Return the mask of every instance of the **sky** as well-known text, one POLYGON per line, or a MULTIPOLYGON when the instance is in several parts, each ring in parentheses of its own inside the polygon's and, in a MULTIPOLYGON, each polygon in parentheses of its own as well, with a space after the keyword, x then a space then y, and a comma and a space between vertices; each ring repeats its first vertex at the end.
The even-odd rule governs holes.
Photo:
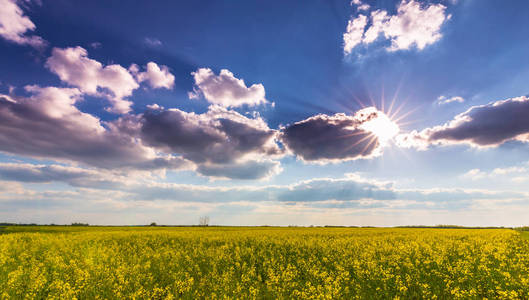
POLYGON ((471 226, 528 226, 529 194, 529 1, 436 0, 268 1, 144 1, 0 0, 0 222, 59 224, 78 222, 103 225, 198 224, 201 216, 209 216, 211 225, 336 225, 381 226, 453 224, 471 226))

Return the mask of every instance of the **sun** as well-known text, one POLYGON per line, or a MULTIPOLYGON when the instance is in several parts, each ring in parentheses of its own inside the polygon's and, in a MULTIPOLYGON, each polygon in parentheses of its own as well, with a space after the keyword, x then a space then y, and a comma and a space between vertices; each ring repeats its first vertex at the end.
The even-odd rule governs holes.
POLYGON ((377 111, 376 116, 367 121, 360 126, 363 129, 370 132, 375 136, 376 136, 381 144, 384 145, 388 143, 391 140, 399 133, 400 129, 397 123, 391 120, 386 114, 381 111, 377 111))

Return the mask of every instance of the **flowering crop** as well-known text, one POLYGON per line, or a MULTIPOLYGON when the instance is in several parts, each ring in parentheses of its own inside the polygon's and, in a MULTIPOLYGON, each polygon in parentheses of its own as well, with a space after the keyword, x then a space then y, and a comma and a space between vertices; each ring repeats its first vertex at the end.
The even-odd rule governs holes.
POLYGON ((331 299, 342 298, 349 299, 448 298, 453 299, 492 298, 496 299, 529 298, 529 241, 513 230, 485 229, 453 229, 305 228, 175 227, 136 228, 130 227, 7 227, 0 236, 0 299, 122 299, 224 298, 237 299, 331 299))

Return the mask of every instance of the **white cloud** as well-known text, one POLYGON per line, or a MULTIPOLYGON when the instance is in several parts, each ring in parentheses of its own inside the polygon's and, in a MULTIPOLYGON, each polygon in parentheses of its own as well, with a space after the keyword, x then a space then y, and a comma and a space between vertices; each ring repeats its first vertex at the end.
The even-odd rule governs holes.
POLYGON ((398 8, 398 14, 390 18, 384 29, 384 35, 391 40, 392 45, 388 50, 392 51, 404 49, 408 49, 414 45, 421 51, 425 46, 432 44, 437 41, 442 37, 440 30, 442 24, 451 17, 445 15, 445 11, 446 7, 440 4, 433 4, 421 9, 421 4, 413 0, 407 2, 403 1, 398 8))
POLYGON ((466 179, 475 180, 479 180, 487 177, 488 175, 487 173, 482 171, 479 169, 472 169, 465 173, 460 176, 461 178, 466 179))
POLYGON ((175 75, 171 74, 168 67, 163 65, 161 66, 153 62, 148 62, 146 66, 146 71, 142 72, 139 72, 139 67, 136 65, 132 65, 129 69, 135 76, 138 82, 140 83, 146 80, 152 88, 161 88, 172 89, 174 85, 175 75))
POLYGON ((448 98, 444 96, 440 96, 437 100, 438 105, 442 105, 456 102, 458 103, 462 103, 465 101, 463 97, 459 96, 455 96, 448 98))
POLYGON ((144 40, 145 44, 152 47, 158 47, 162 45, 162 43, 159 39, 155 38, 151 38, 147 37, 144 40))
POLYGON ((129 71, 123 67, 116 64, 104 66, 98 61, 88 58, 88 52, 83 48, 78 46, 74 48, 64 48, 66 49, 54 48, 52 51, 52 56, 48 58, 46 65, 52 72, 58 75, 61 80, 69 84, 77 87, 84 93, 99 96, 104 96, 109 99, 112 104, 111 111, 118 113, 126 113, 130 111, 132 103, 124 98, 132 95, 133 90, 137 89, 139 85, 129 71))
POLYGON ((494 176, 511 174, 514 173, 521 173, 529 171, 526 169, 528 168, 517 166, 512 166, 514 167, 500 168, 495 168, 492 172, 491 174, 494 176))
POLYGON ((77 87, 84 93, 94 96, 105 97, 111 102, 111 107, 107 110, 117 113, 127 113, 131 111, 132 102, 125 98, 131 96, 134 90, 138 88, 140 83, 145 81, 153 88, 160 88, 173 89, 175 77, 170 72, 167 66, 160 66, 153 62, 146 63, 146 71, 140 72, 139 68, 136 64, 132 64, 128 70, 118 64, 114 64, 105 66, 96 60, 89 58, 87 50, 79 46, 74 48, 54 48, 51 55, 46 62, 46 67, 59 76, 61 80, 73 86, 77 87))
POLYGON ((515 182, 520 182, 525 180, 529 178, 527 173, 529 172, 528 166, 529 164, 524 164, 527 166, 514 166, 502 168, 496 168, 489 172, 478 169, 473 169, 459 176, 464 179, 478 180, 487 179, 495 179, 495 180, 504 178, 509 179, 515 182))
POLYGON ((361 4, 363 5, 358 6, 357 10, 360 11, 368 11, 370 9, 370 5, 366 4, 361 4))
POLYGON ((15 0, 0 0, 0 36, 11 42, 22 45, 29 45, 36 48, 44 47, 46 43, 41 37, 33 35, 27 35, 27 32, 36 30, 35 24, 25 15, 21 8, 17 5, 15 0))
POLYGON ((363 15, 360 15, 356 18, 348 21, 346 32, 343 36, 344 42, 344 49, 345 53, 351 53, 352 49, 362 42, 363 32, 364 34, 364 29, 367 23, 367 17, 363 15))
POLYGON ((148 105, 146 105, 147 108, 154 111, 160 110, 164 110, 164 107, 159 105, 155 103, 154 104, 148 105))
POLYGON ((366 3, 362 3, 362 1, 358 0, 352 0, 350 4, 352 7, 353 5, 357 6, 357 10, 360 11, 366 11, 370 9, 370 5, 366 3))
POLYGON ((0 217, 7 221, 52 223, 68 223, 81 220, 94 224, 147 224, 153 220, 165 224, 195 224, 199 215, 210 215, 215 224, 280 225, 296 224, 303 225, 317 224, 322 225, 384 225, 437 224, 444 223, 472 225, 480 224, 491 225, 490 220, 496 220, 493 225, 507 225, 518 222, 523 223, 527 215, 528 194, 519 192, 460 189, 397 189, 390 183, 385 183, 353 177, 335 178, 319 178, 280 185, 212 186, 157 182, 153 180, 142 180, 138 177, 121 185, 122 177, 108 178, 90 170, 54 165, 0 164, 0 175, 9 181, 0 181, 0 217), (64 182, 77 188, 68 190, 54 190, 37 182, 64 182), (516 216, 516 220, 505 218, 498 222, 494 217, 498 214, 503 215, 506 210, 509 217, 516 216), (35 182, 32 189, 20 182, 35 182), (91 183, 88 187, 78 186, 79 183, 91 183), (470 214, 474 220, 468 220, 470 214), (179 215, 175 222, 175 214, 179 215))
POLYGON ((20 106, 27 106, 45 116, 54 119, 58 119, 76 126, 79 131, 91 131, 99 133, 105 131, 101 125, 98 118, 86 113, 79 111, 74 105, 81 100, 82 93, 76 88, 69 88, 41 87, 34 85, 24 87, 26 91, 32 94, 29 98, 17 98, 13 101, 20 106))
POLYGON ((236 78, 233 73, 226 69, 222 69, 219 75, 215 75, 211 69, 205 68, 201 68, 192 73, 195 81, 195 86, 194 91, 189 93, 189 99, 195 99, 202 95, 208 102, 226 107, 238 107, 244 105, 253 106, 269 102, 265 98, 265 90, 262 84, 254 84, 249 87, 246 86, 244 80, 236 78))
POLYGON ((376 10, 371 13, 371 25, 364 31, 365 23, 363 15, 349 21, 346 32, 344 35, 344 52, 349 55, 356 46, 363 44, 367 45, 374 42, 381 35, 390 41, 391 45, 385 50, 389 51, 404 50, 414 47, 421 50, 439 40, 443 36, 440 32, 441 27, 451 16, 445 14, 446 7, 441 4, 433 4, 422 7, 420 3, 414 0, 407 1, 403 0, 397 8, 397 14, 390 16, 385 10, 376 10))
POLYGON ((388 209, 392 210, 405 208, 416 209, 426 208, 431 209, 445 209, 455 211, 477 205, 499 201, 527 201, 528 194, 523 192, 495 191, 475 189, 401 189, 395 188, 393 182, 382 182, 355 177, 329 178, 318 178, 279 185, 245 185, 229 187, 157 182, 156 178, 129 177, 99 171, 66 166, 1 163, 0 168, 0 178, 8 181, 41 183, 54 182, 64 182, 75 187, 89 187, 98 194, 97 190, 112 190, 108 192, 114 194, 113 201, 163 201, 187 203, 210 203, 216 205, 233 202, 245 202, 257 204, 267 202, 282 206, 285 202, 291 207, 299 206, 324 209, 388 209))

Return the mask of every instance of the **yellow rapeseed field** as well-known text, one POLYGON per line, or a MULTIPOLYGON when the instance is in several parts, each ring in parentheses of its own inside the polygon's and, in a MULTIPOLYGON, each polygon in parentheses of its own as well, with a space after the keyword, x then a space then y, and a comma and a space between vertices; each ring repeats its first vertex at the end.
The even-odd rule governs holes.
POLYGON ((514 230, 431 229, 331 228, 278 228, 190 227, 186 228, 152 227, 6 227, 0 235, 0 299, 170 299, 176 298, 193 299, 438 299, 498 299, 529 298, 529 241, 514 230))

